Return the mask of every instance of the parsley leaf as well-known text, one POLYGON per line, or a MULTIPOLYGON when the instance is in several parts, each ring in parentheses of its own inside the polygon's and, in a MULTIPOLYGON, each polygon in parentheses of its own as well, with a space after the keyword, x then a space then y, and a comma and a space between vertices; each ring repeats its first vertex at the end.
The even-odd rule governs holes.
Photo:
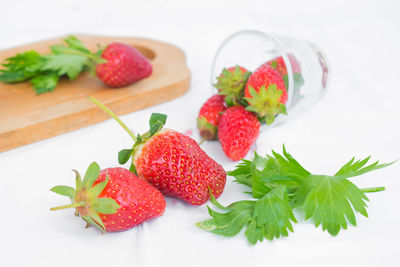
POLYGON ((21 70, 32 71, 36 71, 41 68, 40 67, 40 63, 42 58, 40 54, 35 51, 31 50, 23 53, 20 53, 13 57, 7 58, 5 63, 2 64, 3 66, 15 71, 21 70))
POLYGON ((13 57, 7 58, 5 63, 1 64, 7 69, 0 69, 0 81, 7 83, 12 83, 21 82, 29 79, 35 76, 39 70, 42 64, 43 60, 41 55, 34 51, 29 51, 22 53, 20 53, 13 57))
POLYGON ((356 221, 353 209, 358 212, 367 217, 367 213, 365 209, 366 205, 364 200, 368 200, 364 193, 356 186, 348 180, 333 176, 315 175, 311 175, 304 182, 295 195, 294 201, 305 213, 305 220, 312 218, 316 227, 322 224, 322 229, 327 231, 334 236, 338 234, 341 228, 347 229, 347 221, 356 227, 356 221))
POLYGON ((13 83, 20 82, 24 81, 28 79, 32 76, 30 73, 21 71, 4 70, 0 70, 0 81, 4 82, 5 83, 13 83))
POLYGON ((213 204, 219 208, 228 212, 224 213, 219 213, 213 210, 208 207, 209 213, 212 219, 197 223, 200 228, 217 234, 230 237, 238 234, 246 226, 245 235, 251 244, 255 244, 265 238, 269 240, 283 236, 288 236, 288 230, 293 232, 291 221, 296 222, 288 198, 285 186, 280 185, 266 194, 260 199, 256 201, 239 201, 225 207, 218 203, 212 195, 210 199, 213 204))
POLYGON ((15 83, 30 80, 35 89, 37 94, 53 91, 61 77, 66 76, 73 80, 83 71, 88 69, 94 72, 96 64, 100 64, 106 62, 101 56, 102 47, 94 53, 84 46, 80 40, 73 36, 63 39, 64 44, 55 45, 51 46, 51 54, 42 55, 35 51, 28 51, 6 59, 2 65, 5 69, 0 69, 0 81, 7 83, 15 83))
POLYGON ((36 93, 40 94, 53 91, 57 84, 59 79, 58 75, 53 73, 48 73, 50 74, 45 74, 39 75, 30 80, 35 89, 36 93))
MULTIPOLYGON (((322 229, 327 231, 334 236, 338 234, 341 228, 347 229, 347 221, 356 227, 356 221, 354 211, 368 217, 365 201, 369 201, 363 191, 346 178, 348 178, 360 175, 370 171, 386 167, 394 163, 382 164, 374 163, 368 166, 364 167, 371 157, 368 157, 363 160, 359 160, 354 163, 354 158, 344 165, 334 176, 318 175, 309 175, 297 191, 294 200, 295 205, 301 208, 305 213, 305 219, 312 219, 316 227, 322 224, 322 229)), ((385 188, 377 188, 377 191, 381 191, 385 188)))
POLYGON ((384 191, 384 187, 377 187, 360 189, 347 178, 361 175, 368 172, 386 167, 394 163, 379 164, 378 161, 367 166, 370 157, 357 161, 353 158, 348 162, 333 176, 312 174, 300 165, 286 150, 284 145, 282 155, 272 150, 272 154, 262 157, 256 154, 253 160, 242 160, 233 171, 227 173, 235 178, 235 181, 250 188, 253 200, 244 200, 233 203, 226 207, 222 206, 211 195, 210 200, 213 205, 227 212, 219 213, 208 207, 209 213, 212 219, 207 220, 197 223, 200 228, 220 235, 231 236, 238 234, 242 228, 246 228, 245 235, 251 244, 255 244, 265 238, 269 240, 288 235, 288 231, 293 231, 292 223, 298 223, 292 211, 296 210, 305 215, 305 220, 311 219, 317 228, 320 224, 323 230, 327 230, 331 235, 336 236, 343 229, 347 229, 347 223, 357 226, 355 213, 359 213, 367 217, 366 204, 368 200, 365 193, 384 191))
POLYGON ((90 50, 87 49, 82 43, 79 39, 74 36, 69 36, 66 38, 62 40, 70 47, 83 52, 83 53, 90 54, 91 54, 90 50))
POLYGON ((71 80, 75 79, 78 75, 83 69, 85 65, 87 58, 84 56, 77 55, 61 54, 50 54, 44 56, 45 61, 42 68, 43 71, 54 71, 58 76, 67 75, 71 80))

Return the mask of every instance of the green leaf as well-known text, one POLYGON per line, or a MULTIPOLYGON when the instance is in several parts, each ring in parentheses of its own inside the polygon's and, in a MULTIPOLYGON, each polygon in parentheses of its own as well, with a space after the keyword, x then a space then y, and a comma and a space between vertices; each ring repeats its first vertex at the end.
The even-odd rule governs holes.
POLYGON ((34 73, 30 73, 21 71, 14 71, 4 70, 0 70, 0 81, 4 82, 5 83, 15 83, 25 81, 29 79, 33 76, 34 76, 34 73))
POLYGON ((261 181, 262 173, 266 166, 268 160, 265 158, 260 157, 256 152, 252 163, 250 168, 250 172, 252 179, 252 196, 255 198, 261 198, 266 194, 271 191, 271 188, 261 181))
POLYGON ((95 198, 92 202, 92 208, 99 213, 104 214, 112 214, 116 213, 120 206, 114 199, 108 198, 95 198))
POLYGON ((90 54, 91 53, 89 49, 87 49, 87 47, 82 44, 82 43, 77 37, 73 36, 68 36, 67 38, 63 39, 64 42, 68 44, 68 46, 75 49, 83 52, 86 53, 90 54))
POLYGON ((150 125, 150 136, 152 136, 165 125, 167 117, 167 115, 158 113, 152 113, 149 123, 150 125))
POLYGON ((50 48, 53 54, 57 54, 57 55, 61 54, 76 55, 84 55, 84 53, 80 51, 70 47, 68 47, 64 45, 54 45, 50 47, 50 48))
POLYGON ((43 59, 41 55, 35 51, 31 50, 26 52, 20 53, 13 57, 10 57, 5 60, 5 63, 1 64, 9 70, 16 71, 18 71, 23 70, 21 71, 35 72, 39 70, 42 63, 43 59))
POLYGON ((92 214, 91 215, 92 225, 96 226, 96 228, 97 228, 103 233, 105 233, 105 226, 99 215, 100 214, 94 213, 92 214))
POLYGON ((379 161, 377 161, 365 167, 364 167, 368 162, 370 158, 370 156, 366 158, 365 159, 354 162, 354 157, 339 170, 335 175, 335 176, 339 176, 343 178, 347 178, 361 175, 368 172, 379 169, 384 168, 391 165, 395 163, 396 161, 389 163, 383 164, 379 164, 379 161))
POLYGON ((98 177, 100 173, 100 169, 99 165, 95 162, 94 162, 90 164, 84 176, 82 184, 82 187, 87 189, 91 188, 93 184, 98 177))
POLYGON ((284 185, 288 188, 289 192, 295 191, 302 182, 310 173, 306 170, 288 153, 283 145, 283 156, 272 150, 272 155, 268 155, 264 158, 256 154, 252 161, 244 160, 238 165, 235 170, 227 173, 228 175, 236 177, 234 181, 256 189, 256 192, 253 191, 253 197, 261 197, 270 190, 280 184, 284 185), (255 180, 257 184, 253 186, 255 180))
POLYGON ((209 208, 209 213, 213 219, 204 221, 196 224, 199 227, 207 231, 213 232, 213 233, 229 237, 234 236, 239 233, 242 228, 244 227, 247 222, 251 220, 251 210, 245 209, 238 209, 230 211, 226 213, 217 213, 209 208))
POLYGON ((118 156, 118 160, 119 164, 124 164, 129 160, 132 155, 134 151, 133 149, 124 149, 120 151, 119 150, 118 156))
POLYGON ((72 80, 76 78, 83 69, 87 60, 87 57, 80 55, 58 54, 51 54, 43 56, 45 61, 40 70, 47 71, 52 71, 56 72, 59 76, 66 75, 72 80))
MULTIPOLYGON (((248 88, 249 88, 249 92, 252 98, 257 98, 258 94, 258 93, 253 87, 249 85, 248 88)), ((264 85, 260 88, 260 91, 263 87, 265 90, 265 85, 264 85)), ((252 101, 251 100, 250 98, 248 102, 252 101)))
POLYGON ((130 166, 129 171, 135 174, 138 174, 136 172, 136 168, 134 164, 133 165, 133 161, 130 166))
POLYGON ((14 83, 23 81, 28 80, 33 77, 39 72, 41 64, 43 63, 43 59, 40 54, 34 51, 29 51, 17 54, 16 56, 7 58, 2 65, 6 68, 1 70, 0 71, 0 81, 7 83, 14 83))
POLYGON ((86 229, 87 228, 91 225, 95 226, 95 227, 101 231, 101 233, 106 233, 104 224, 102 221, 100 217, 97 213, 91 213, 90 216, 82 216, 82 219, 86 221, 87 223, 86 229))
POLYGON ((282 155, 272 150, 272 154, 262 157, 256 154, 252 161, 244 160, 236 166, 235 170, 228 172, 228 175, 235 176, 235 182, 246 185, 252 189, 252 196, 258 200, 247 200, 235 202, 225 207, 220 204, 211 196, 210 200, 218 209, 223 210, 222 214, 209 208, 210 219, 196 224, 201 228, 220 235, 233 236, 246 226, 245 235, 252 245, 265 238, 270 240, 288 235, 289 231, 293 231, 292 223, 298 222, 293 213, 294 207, 305 215, 306 220, 311 219, 317 228, 320 224, 323 230, 327 230, 332 235, 337 235, 341 229, 347 229, 347 222, 356 226, 356 213, 360 213, 367 217, 366 204, 367 198, 364 193, 378 192, 384 190, 383 186, 360 189, 346 178, 360 175, 370 171, 386 167, 394 163, 381 164, 377 162, 367 165, 369 158, 357 161, 353 159, 346 163, 334 176, 320 175, 313 175, 308 171, 286 151, 284 145, 282 155))
POLYGON ((40 94, 53 91, 57 84, 59 79, 58 75, 53 73, 48 73, 50 74, 45 74, 39 75, 30 80, 35 89, 36 93, 40 94))
MULTIPOLYGON (((342 228, 347 230, 347 221, 355 226, 356 224, 355 212, 360 213, 368 218, 365 201, 369 201, 363 191, 346 178, 358 176, 371 171, 389 166, 395 162, 384 164, 378 164, 378 161, 366 166, 370 157, 357 161, 353 158, 343 166, 334 176, 318 175, 310 175, 304 182, 297 191, 294 198, 294 203, 305 211, 306 219, 312 219, 316 227, 322 224, 322 229, 327 231, 333 236, 337 235, 342 228)), ((380 191, 381 188, 373 188, 372 192, 380 191)))
POLYGON ((73 169, 72 171, 74 172, 76 176, 75 179, 76 191, 79 191, 82 187, 82 181, 80 173, 76 170, 73 169))
POLYGON ((208 186, 209 191, 210 199, 209 199, 211 203, 215 206, 220 209, 226 210, 230 210, 230 208, 227 208, 220 204, 215 198, 211 192, 210 186, 209 188, 208 186))
POLYGON ((200 228, 224 236, 233 236, 239 233, 243 227, 247 227, 245 234, 251 244, 255 244, 257 240, 261 241, 265 237, 269 239, 277 238, 281 236, 288 236, 288 230, 293 231, 293 229, 290 221, 296 222, 287 195, 285 186, 279 186, 265 195, 259 201, 250 201, 248 200, 235 202, 227 207, 221 206, 212 196, 210 200, 216 207, 227 212, 219 213, 213 210, 208 207, 209 213, 212 219, 197 223, 200 228))
POLYGON ((369 200, 362 191, 347 179, 342 179, 341 177, 318 175, 310 175, 304 182, 297 191, 294 198, 294 203, 305 211, 305 220, 312 218, 316 227, 322 225, 322 230, 328 230, 329 233, 334 236, 338 234, 341 228, 347 229, 347 221, 348 221, 355 226, 356 222, 354 211, 358 212, 367 217, 366 204, 364 200, 369 200))
POLYGON ((109 177, 107 176, 105 180, 101 182, 90 188, 90 190, 88 192, 88 197, 92 199, 93 198, 95 198, 99 196, 106 186, 108 182, 109 177))
POLYGON ((254 220, 255 219, 251 220, 247 227, 246 232, 245 230, 245 235, 250 243, 253 245, 254 245, 258 242, 256 241, 263 241, 263 240, 265 233, 265 229, 262 227, 257 227, 256 221, 254 220))
POLYGON ((274 189, 259 200, 255 204, 253 217, 256 221, 257 227, 264 228, 264 235, 267 239, 271 240, 274 238, 278 238, 281 236, 288 236, 288 230, 293 231, 291 221, 297 222, 292 211, 292 208, 289 202, 286 187, 281 184, 274 189))
POLYGON ((242 159, 242 161, 237 165, 235 170, 226 172, 230 176, 236 177, 235 178, 234 182, 245 185, 251 187, 252 187, 251 168, 252 161, 244 159, 242 159))
POLYGON ((56 193, 61 195, 66 196, 73 200, 75 197, 76 192, 74 188, 67 186, 61 185, 51 188, 50 190, 56 193))
POLYGON ((210 215, 213 219, 200 222, 196 223, 197 226, 207 231, 213 232, 213 233, 225 236, 233 236, 240 232, 240 231, 251 218, 251 213, 253 209, 254 205, 254 201, 241 201, 234 203, 227 207, 225 207, 218 202, 215 198, 210 191, 210 202, 217 207, 228 212, 224 213, 219 213, 214 211, 209 207, 207 207, 210 215))

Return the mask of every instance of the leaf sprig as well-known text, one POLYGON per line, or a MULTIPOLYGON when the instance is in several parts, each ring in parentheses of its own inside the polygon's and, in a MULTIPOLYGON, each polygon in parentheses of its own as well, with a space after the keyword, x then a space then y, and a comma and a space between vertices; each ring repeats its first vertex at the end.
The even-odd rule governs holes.
POLYGON ((381 164, 377 161, 367 166, 370 157, 355 162, 355 157, 348 162, 333 176, 312 174, 301 166, 286 150, 283 145, 283 155, 272 151, 272 155, 260 156, 256 154, 253 160, 243 160, 235 169, 227 174, 235 177, 235 182, 237 182, 251 188, 251 196, 256 200, 244 200, 233 203, 225 207, 216 201, 214 197, 210 199, 212 204, 224 212, 220 213, 208 208, 211 219, 196 223, 200 228, 224 236, 233 236, 239 233, 245 227, 245 235, 251 244, 255 244, 265 238, 269 240, 283 236, 288 236, 288 231, 293 232, 292 223, 298 223, 292 210, 296 210, 305 215, 305 220, 311 219, 317 228, 320 224, 323 230, 327 230, 332 236, 336 236, 341 229, 347 229, 347 223, 357 226, 355 213, 359 213, 368 218, 365 201, 369 201, 365 193, 384 191, 384 187, 377 187, 360 189, 348 179, 375 170, 386 167, 395 162, 381 164))
POLYGON ((102 48, 99 48, 97 52, 93 53, 83 45, 81 41, 74 36, 70 36, 62 40, 65 44, 54 45, 50 47, 52 53, 42 55, 37 52, 32 50, 18 54, 12 57, 7 58, 2 65, 5 69, 0 69, 0 81, 7 83, 16 83, 30 80, 37 94, 53 91, 58 83, 60 78, 64 76, 68 77, 70 80, 74 80, 83 70, 94 70, 96 64, 100 64, 106 62, 101 56, 102 48))

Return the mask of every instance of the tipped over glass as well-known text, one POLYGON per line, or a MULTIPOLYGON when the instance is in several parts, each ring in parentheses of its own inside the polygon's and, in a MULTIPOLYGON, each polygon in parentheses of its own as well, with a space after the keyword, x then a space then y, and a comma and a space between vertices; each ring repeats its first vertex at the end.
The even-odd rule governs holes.
MULTIPOLYGON (((244 67, 252 73, 260 66, 265 63, 280 60, 284 65, 285 70, 285 75, 284 79, 288 97, 285 104, 287 115, 282 114, 278 114, 271 126, 277 125, 289 118, 293 117, 310 107, 323 96, 326 91, 329 77, 329 69, 325 55, 317 45, 307 41, 274 34, 268 34, 260 31, 252 30, 242 30, 232 34, 225 39, 220 46, 217 51, 214 58, 211 71, 211 84, 215 84, 217 81, 216 77, 220 76, 223 69, 232 67, 238 65, 244 67)), ((213 87, 213 95, 218 91, 213 87)))

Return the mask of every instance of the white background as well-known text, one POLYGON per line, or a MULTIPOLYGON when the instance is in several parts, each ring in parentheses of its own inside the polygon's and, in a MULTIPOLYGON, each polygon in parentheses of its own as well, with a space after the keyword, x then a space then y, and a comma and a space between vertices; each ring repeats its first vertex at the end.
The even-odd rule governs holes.
MULTIPOLYGON (((167 126, 183 132, 195 128, 195 118, 202 102, 210 95, 209 75, 213 54, 222 40, 231 33, 240 29, 249 28, 288 35, 313 41, 323 47, 331 63, 332 77, 328 94, 308 111, 280 126, 263 132, 257 143, 257 150, 262 154, 274 149, 280 151, 283 142, 289 151, 311 172, 332 174, 352 156, 365 157, 371 154, 373 158, 386 162, 400 158, 400 107, 400 26, 398 1, 351 1, 347 0, 331 1, 210 1, 108 1, 9 1, 1 0, 0 50, 29 42, 72 33, 82 33, 147 37, 175 44, 185 51, 192 78, 190 91, 178 99, 121 117, 127 124, 137 131, 146 130, 148 117, 153 111, 169 114, 167 126)), ((193 223, 209 218, 205 206, 193 207, 173 199, 167 199, 167 208, 163 216, 123 233, 101 235, 94 229, 83 230, 84 223, 72 215, 72 211, 49 212, 50 207, 66 203, 67 199, 55 195, 48 189, 57 184, 73 185, 72 167, 83 172, 94 159, 104 168, 118 166, 116 152, 131 145, 131 140, 115 122, 109 121, 0 154, 0 266, 278 266, 400 266, 399 254, 400 224, 400 164, 352 179, 360 187, 385 186, 387 191, 369 195, 368 219, 357 215, 358 227, 351 227, 334 238, 306 221, 296 224, 290 237, 250 246, 242 234, 233 238, 223 238, 198 229, 193 223)), ((205 151, 228 170, 232 170, 235 164, 228 161, 217 142, 203 144, 205 151)), ((219 200, 225 204, 244 198, 243 188, 233 183, 229 176, 225 191, 219 200)))

